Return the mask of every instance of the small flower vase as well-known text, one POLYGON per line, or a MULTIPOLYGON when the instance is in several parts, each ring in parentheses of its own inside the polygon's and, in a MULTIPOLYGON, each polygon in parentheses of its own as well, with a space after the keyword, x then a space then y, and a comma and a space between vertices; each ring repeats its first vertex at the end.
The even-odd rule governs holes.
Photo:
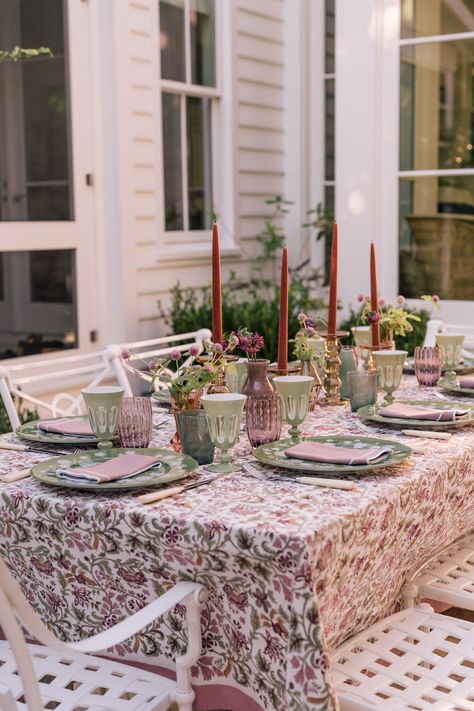
POLYGON ((309 399, 309 404, 308 408, 311 412, 315 410, 322 387, 322 382, 314 362, 310 359, 302 359, 300 362, 300 375, 309 376, 313 378, 313 385, 312 383, 309 399))
POLYGON ((246 422, 248 438, 253 448, 262 444, 279 440, 281 429, 281 404, 278 396, 268 378, 268 360, 258 359, 260 360, 250 360, 246 363, 247 377, 241 392, 247 396, 246 407, 246 422))
POLYGON ((380 348, 386 350, 395 350, 395 342, 393 333, 393 329, 388 329, 381 339, 380 348))
POLYGON ((356 371, 357 367, 354 350, 352 346, 342 346, 339 355, 341 362, 339 376, 341 381, 340 392, 340 397, 343 399, 348 399, 350 394, 347 374, 352 371, 356 371))
POLYGON ((201 389, 193 391, 189 394, 178 401, 171 395, 172 411, 175 421, 176 430, 170 441, 170 443, 176 452, 181 452, 181 442, 179 426, 179 422, 177 416, 178 412, 188 409, 199 409, 201 404, 201 399, 203 392, 201 389))

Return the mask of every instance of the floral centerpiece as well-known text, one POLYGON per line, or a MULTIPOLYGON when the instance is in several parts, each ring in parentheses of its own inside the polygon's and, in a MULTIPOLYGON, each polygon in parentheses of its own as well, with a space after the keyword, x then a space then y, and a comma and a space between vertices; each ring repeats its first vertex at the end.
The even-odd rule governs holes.
MULTIPOLYGON (((392 347, 394 338, 397 336, 404 337, 413 331, 413 322, 420 322, 420 316, 416 313, 408 309, 406 305, 406 298, 402 295, 398 296, 395 304, 387 303, 383 298, 379 299, 377 310, 373 311, 370 297, 359 294, 358 299, 362 306, 358 322, 369 326, 378 322, 380 326, 381 337, 382 341, 388 347, 392 347)), ((433 304, 439 309, 440 296, 435 295, 422 295, 420 298, 425 301, 433 304)))
POLYGON ((257 360, 257 355, 264 346, 264 338, 257 332, 251 332, 246 328, 241 327, 236 331, 232 331, 224 341, 224 345, 230 344, 239 350, 250 360, 257 360))

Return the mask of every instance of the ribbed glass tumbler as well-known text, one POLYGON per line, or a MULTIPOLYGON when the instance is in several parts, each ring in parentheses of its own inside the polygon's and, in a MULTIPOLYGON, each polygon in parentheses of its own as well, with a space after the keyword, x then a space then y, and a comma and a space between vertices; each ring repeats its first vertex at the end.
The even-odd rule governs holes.
POLYGON ((147 448, 150 442, 152 430, 152 406, 150 397, 131 397, 122 399, 119 413, 118 428, 118 432, 120 440, 120 446, 128 448, 147 448))
POLYGON ((256 396, 248 397, 246 404, 246 425, 248 438, 252 447, 257 447, 263 444, 279 440, 281 429, 281 406, 280 399, 276 393, 272 396, 256 396))
POLYGON ((432 387, 436 385, 441 375, 443 362, 441 352, 438 347, 416 347, 414 353, 414 367, 416 377, 420 386, 428 387, 432 387))

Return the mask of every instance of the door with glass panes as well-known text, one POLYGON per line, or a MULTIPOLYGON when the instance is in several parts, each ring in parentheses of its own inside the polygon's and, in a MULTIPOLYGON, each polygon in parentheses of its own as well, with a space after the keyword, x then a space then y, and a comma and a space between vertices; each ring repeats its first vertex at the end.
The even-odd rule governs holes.
POLYGON ((42 353, 69 348, 88 348, 95 326, 91 307, 94 302, 92 191, 90 185, 91 155, 89 119, 87 29, 87 3, 76 0, 0 0, 0 49, 48 47, 52 53, 16 62, 5 62, 0 65, 0 358, 42 353))

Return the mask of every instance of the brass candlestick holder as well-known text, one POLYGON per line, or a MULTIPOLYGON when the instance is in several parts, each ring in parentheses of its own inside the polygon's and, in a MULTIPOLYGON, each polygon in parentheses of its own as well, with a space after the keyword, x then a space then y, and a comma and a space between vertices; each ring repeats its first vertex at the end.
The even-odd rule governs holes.
POLYGON ((350 332, 344 331, 338 331, 334 334, 325 333, 321 334, 325 339, 325 375, 324 379, 325 399, 321 404, 332 406, 347 404, 347 400, 341 399, 340 395, 341 381, 339 375, 341 361, 339 356, 340 344, 340 339, 348 336, 350 332))

